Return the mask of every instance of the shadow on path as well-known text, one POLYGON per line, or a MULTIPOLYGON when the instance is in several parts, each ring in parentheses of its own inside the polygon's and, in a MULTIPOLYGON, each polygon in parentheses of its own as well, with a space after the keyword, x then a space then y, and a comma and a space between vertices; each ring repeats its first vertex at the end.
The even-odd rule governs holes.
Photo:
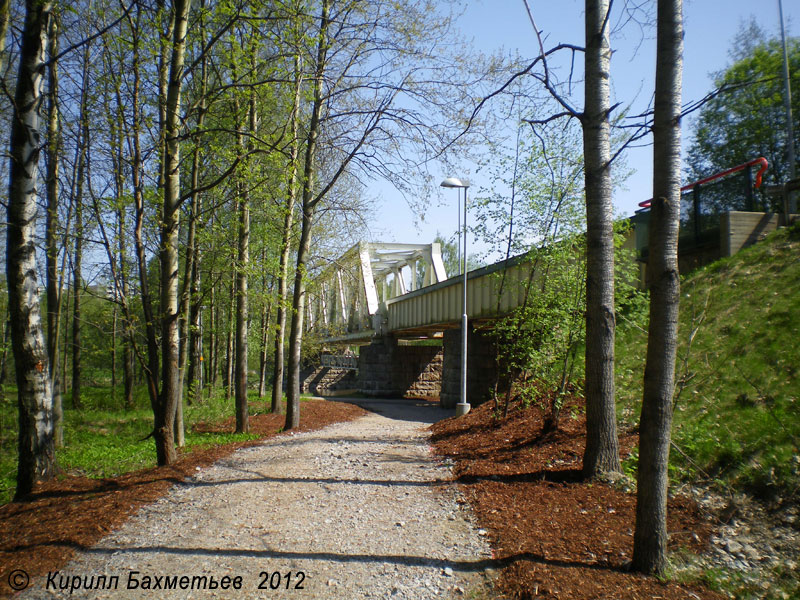
POLYGON ((441 408, 439 404, 423 400, 396 398, 389 398, 385 399, 371 398, 327 397, 328 401, 354 404, 366 410, 373 412, 391 419, 412 422, 418 422, 422 424, 432 424, 449 417, 454 416, 454 410, 441 408))

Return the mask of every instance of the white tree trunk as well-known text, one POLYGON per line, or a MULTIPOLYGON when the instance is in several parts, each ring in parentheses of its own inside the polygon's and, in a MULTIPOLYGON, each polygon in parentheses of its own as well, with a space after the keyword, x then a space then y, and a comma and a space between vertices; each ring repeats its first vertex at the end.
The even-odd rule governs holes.
POLYGON ((48 41, 47 24, 53 3, 40 0, 27 0, 9 149, 10 163, 7 228, 7 274, 12 345, 15 360, 19 413, 19 452, 16 499, 21 499, 31 492, 36 481, 52 477, 55 465, 53 402, 47 354, 40 309, 36 259, 37 184, 39 155, 41 144, 39 133, 43 77, 45 73, 45 51, 48 41))

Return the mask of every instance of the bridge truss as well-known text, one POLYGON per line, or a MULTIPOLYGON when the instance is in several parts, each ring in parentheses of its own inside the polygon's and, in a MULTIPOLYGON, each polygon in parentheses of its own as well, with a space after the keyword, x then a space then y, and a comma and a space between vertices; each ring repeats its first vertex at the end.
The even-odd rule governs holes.
POLYGON ((308 288, 305 323, 307 332, 328 342, 350 342, 369 341, 374 334, 383 332, 387 326, 386 307, 387 301, 423 287, 434 285, 447 279, 439 243, 424 244, 373 243, 361 242, 351 248, 313 280, 308 288))

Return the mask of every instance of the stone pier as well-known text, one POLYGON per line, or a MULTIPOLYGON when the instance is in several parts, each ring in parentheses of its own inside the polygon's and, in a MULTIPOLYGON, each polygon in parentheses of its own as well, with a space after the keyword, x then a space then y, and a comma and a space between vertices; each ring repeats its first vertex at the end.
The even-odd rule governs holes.
POLYGON ((358 390, 365 395, 379 397, 439 397, 441 390, 441 382, 443 351, 441 346, 404 345, 392 336, 381 336, 374 339, 371 344, 360 348, 358 390))
MULTIPOLYGON (((491 399, 497 372, 495 344, 490 336, 469 327, 467 343, 467 403, 476 406, 491 399)), ((443 408, 454 408, 460 399, 461 365, 461 352, 462 344, 461 329, 448 329, 444 333, 443 347, 444 353, 443 370, 440 399, 443 408)))

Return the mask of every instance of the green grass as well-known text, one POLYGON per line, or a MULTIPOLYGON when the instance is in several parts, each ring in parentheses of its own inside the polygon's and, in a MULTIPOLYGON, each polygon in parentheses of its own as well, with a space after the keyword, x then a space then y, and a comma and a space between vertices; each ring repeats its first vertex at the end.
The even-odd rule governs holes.
MULTIPOLYGON (((58 465, 64 472, 92 477, 111 477, 153 466, 157 463, 153 438, 146 439, 152 430, 153 418, 145 388, 135 390, 135 408, 125 411, 119 398, 112 398, 108 387, 87 387, 83 389, 81 410, 72 409, 69 394, 65 396, 64 447, 57 450, 58 465)), ((185 407, 186 448, 209 446, 256 439, 254 434, 199 433, 192 431, 192 425, 201 422, 213 423, 224 420, 234 414, 233 400, 225 400, 224 392, 218 390, 210 397, 206 396, 203 402, 185 407)), ((16 388, 4 385, 0 402, 0 504, 5 504, 12 498, 15 486, 17 451, 17 421, 16 388)), ((250 415, 265 412, 266 402, 253 393, 249 401, 250 415)))
MULTIPOLYGON (((679 384, 675 403, 673 438, 676 446, 671 455, 671 476, 676 481, 709 480, 720 486, 747 491, 762 499, 795 498, 800 487, 800 414, 800 342, 800 228, 775 232, 766 240, 691 274, 682 284, 678 357, 675 376, 679 384)), ((643 300, 628 307, 620 316, 617 334, 617 382, 619 417, 626 424, 634 426, 640 413, 646 337, 646 304, 643 300)))

